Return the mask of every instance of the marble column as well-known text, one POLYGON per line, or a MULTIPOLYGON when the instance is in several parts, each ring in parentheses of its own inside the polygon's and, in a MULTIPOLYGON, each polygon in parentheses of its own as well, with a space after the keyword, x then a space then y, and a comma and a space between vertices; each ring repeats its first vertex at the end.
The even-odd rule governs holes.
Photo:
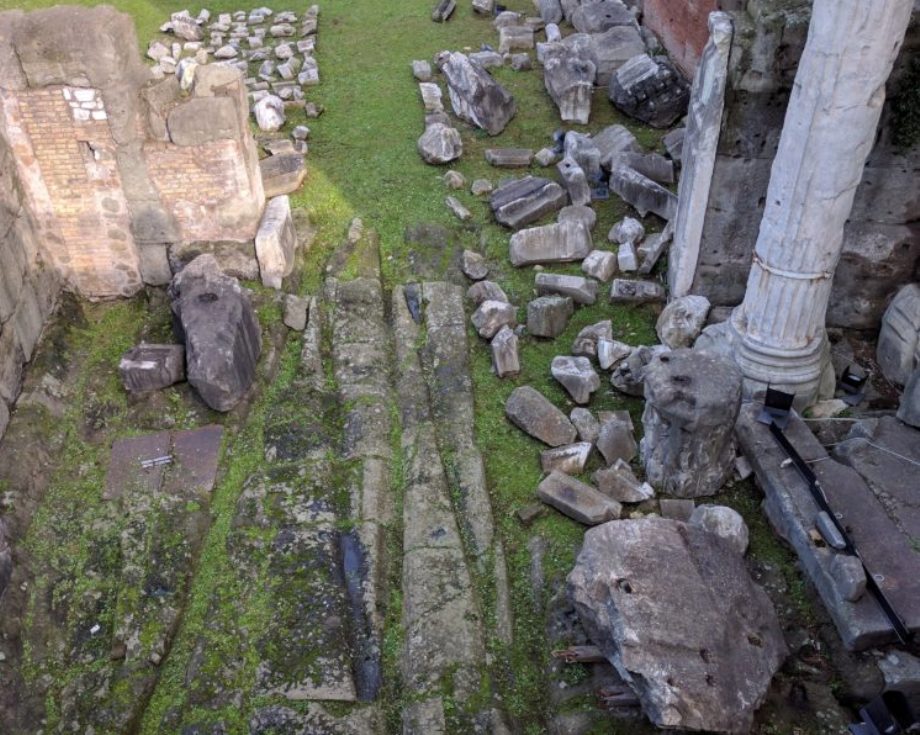
POLYGON ((732 352, 745 377, 745 393, 756 396, 767 384, 797 394, 797 406, 807 406, 816 399, 828 361, 825 317, 833 276, 842 248, 844 225, 849 216, 868 154, 873 147, 885 97, 885 87, 908 26, 914 0, 814 0, 807 43, 797 73, 771 175, 766 204, 743 303, 733 311, 728 328, 732 352))
POLYGON ((696 270, 720 137, 733 29, 731 15, 723 12, 712 12, 709 17, 710 37, 698 65, 692 89, 682 156, 682 169, 678 190, 678 207, 675 222, 674 239, 669 256, 669 288, 672 299, 690 294, 696 270))

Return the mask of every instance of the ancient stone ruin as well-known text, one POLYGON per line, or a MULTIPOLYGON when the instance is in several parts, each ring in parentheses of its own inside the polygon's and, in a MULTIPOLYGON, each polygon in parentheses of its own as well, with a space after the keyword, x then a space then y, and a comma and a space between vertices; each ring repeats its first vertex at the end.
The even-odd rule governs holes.
POLYGON ((0 13, 0 733, 443 735, 678 731, 720 733, 909 733, 920 727, 920 501, 920 246, 916 245, 920 11, 913 0, 357 0, 320 6, 185 8, 31 7, 0 13))

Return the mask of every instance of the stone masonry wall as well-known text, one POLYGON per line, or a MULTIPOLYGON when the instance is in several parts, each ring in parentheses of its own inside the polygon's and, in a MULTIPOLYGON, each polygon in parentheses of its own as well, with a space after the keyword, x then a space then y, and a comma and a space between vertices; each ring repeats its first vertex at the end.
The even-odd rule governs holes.
MULTIPOLYGON (((771 170, 798 61, 805 43, 810 15, 810 0, 748 0, 745 12, 735 12, 736 29, 721 137, 692 292, 707 296, 716 305, 735 305, 742 300, 764 205, 771 170)), ((900 151, 891 142, 892 119, 891 100, 898 92, 907 67, 920 50, 920 25, 916 15, 888 86, 888 100, 880 125, 877 145, 871 153, 846 231, 844 249, 836 274, 828 314, 828 325, 866 329, 876 329, 888 301, 901 285, 917 278, 920 265, 920 147, 900 151)))
POLYGON ((60 282, 54 270, 43 265, 38 252, 36 226, 24 203, 23 187, 18 177, 12 150, 0 136, 0 437, 4 435, 9 419, 10 411, 20 391, 24 364, 30 359, 45 322, 52 312, 60 290, 60 282))
POLYGON ((241 73, 225 66, 202 72, 191 89, 182 91, 175 77, 155 83, 140 57, 132 19, 108 6, 85 8, 62 6, 26 14, 16 11, 0 14, 0 133, 13 149, 26 207, 35 219, 41 252, 70 288, 88 299, 129 296, 146 284, 162 285, 171 278, 167 255, 169 245, 210 240, 248 242, 255 236, 264 201, 256 148, 247 124, 247 102, 241 73))

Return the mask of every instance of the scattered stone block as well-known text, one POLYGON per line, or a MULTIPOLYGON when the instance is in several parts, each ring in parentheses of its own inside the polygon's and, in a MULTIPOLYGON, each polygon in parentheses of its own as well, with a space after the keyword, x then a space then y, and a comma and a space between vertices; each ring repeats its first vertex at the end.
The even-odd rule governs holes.
POLYGON ((597 2, 581 4, 572 12, 569 19, 576 31, 583 33, 601 33, 616 26, 636 26, 635 18, 629 8, 619 0, 601 0, 597 2))
POLYGON ((596 213, 592 207, 584 205, 568 205, 558 212, 557 218, 557 222, 574 222, 584 225, 589 231, 593 231, 596 224, 597 218, 596 213))
POLYGON ((686 133, 686 128, 680 127, 669 131, 662 139, 662 143, 668 155, 675 163, 680 164, 682 160, 682 153, 683 145, 686 133))
POLYGON ((540 499, 574 520, 589 526, 605 523, 619 518, 622 508, 620 504, 598 492, 595 488, 563 473, 553 471, 537 486, 537 494, 540 499))
MULTIPOLYGON (((484 279, 488 276, 489 270, 484 258, 481 254, 468 250, 464 250, 461 257, 461 269, 466 276, 472 280, 476 281, 480 281, 484 279)), ((506 301, 508 299, 501 299, 506 301)))
POLYGON ((710 302, 706 297, 697 295, 687 295, 671 300, 663 310, 656 323, 656 331, 662 343, 673 349, 692 346, 705 324, 710 308, 710 302))
POLYGON ((638 258, 634 244, 631 242, 625 242, 619 246, 617 253, 617 266, 620 271, 626 273, 638 271, 638 258))
POLYGON ((742 556, 746 553, 749 542, 749 532, 746 524, 740 514, 730 507, 704 504, 695 508, 688 522, 692 525, 699 527, 724 539, 742 556))
POLYGON ((459 158, 463 152, 463 146, 460 134, 456 129, 444 123, 437 122, 427 126, 424 132, 418 141, 417 146, 420 155, 425 162, 434 165, 446 164, 459 158))
POLYGON ((568 262, 582 260, 593 248, 590 232, 582 225, 571 222, 563 222, 521 230, 513 234, 510 240, 509 255, 511 262, 515 267, 534 264, 568 262))
POLYGON ((310 298, 291 294, 287 294, 284 299, 283 306, 283 313, 282 318, 285 325, 295 331, 302 331, 306 328, 310 298))
POLYGON ((643 152, 642 148, 635 137, 624 125, 610 125, 592 136, 592 141, 600 152, 601 165, 605 170, 610 170, 614 161, 624 152, 643 152))
POLYGON ((604 370, 608 370, 627 357, 632 353, 633 348, 626 344, 617 340, 603 339, 599 339, 597 345, 597 356, 600 367, 604 370))
POLYGON ((474 52, 469 55, 470 61, 479 65, 484 69, 497 68, 501 68, 504 64, 504 58, 500 53, 490 50, 483 50, 478 52, 474 52))
POLYGON ((529 334, 539 337, 554 338, 564 332, 570 318, 574 311, 574 304, 570 297, 546 296, 535 299, 528 303, 527 310, 527 330, 529 334))
POLYGON ((429 82, 432 78, 432 69, 430 63, 425 60, 413 60, 411 65, 413 76, 418 82, 429 82))
POLYGON ((668 128, 687 113, 690 96, 690 85, 665 57, 653 58, 646 54, 641 54, 624 63, 610 78, 608 93, 609 98, 616 107, 628 115, 657 128, 668 128))
POLYGON ((651 499, 655 496, 654 489, 647 483, 643 483, 638 480, 627 462, 619 458, 609 467, 598 470, 594 473, 593 480, 599 491, 621 503, 640 503, 651 499))
POLYGON ((575 427, 579 438, 583 442, 594 443, 599 435, 600 425, 596 418, 588 409, 581 407, 575 407, 570 414, 570 420, 575 427))
POLYGON ((471 185, 471 193, 475 196, 479 196, 493 192, 493 184, 487 179, 475 179, 471 185))
POLYGON ((562 179, 572 205, 588 205, 591 201, 592 197, 586 174, 573 158, 566 156, 557 164, 557 169, 562 179))
POLYGON ((456 198, 452 196, 449 196, 445 198, 445 203, 448 208, 456 217, 462 221, 467 221, 472 219, 472 213, 456 198))
POLYGON ((611 384, 619 391, 629 395, 644 396, 644 382, 645 370, 652 359, 661 354, 668 352, 669 348, 663 345, 650 346, 640 346, 632 350, 628 356, 617 364, 611 375, 611 384))
POLYGON ((863 565, 858 557, 841 553, 834 556, 830 569, 834 584, 842 599, 852 603, 860 600, 865 594, 867 581, 863 565))
POLYGON ((557 152, 554 149, 547 147, 541 149, 535 154, 534 159, 540 166, 547 167, 553 164, 557 160, 558 156, 557 152))
POLYGON ((456 8, 456 0, 439 0, 432 11, 431 17, 434 22, 446 22, 452 15, 456 8))
POLYGON ((635 245, 639 243, 645 236, 645 229, 641 222, 631 217, 627 217, 614 225, 608 233, 608 240, 621 245, 628 243, 635 245))
POLYGON ((474 284, 467 290, 466 297, 472 301, 477 308, 482 302, 490 300, 504 302, 508 303, 508 299, 505 293, 498 284, 485 280, 474 284))
POLYGON ((589 359, 584 357, 568 356, 557 356, 551 362, 551 374, 566 390, 573 400, 580 405, 590 402, 591 394, 600 388, 600 380, 589 359))
POLYGON ((256 102, 252 109, 259 129, 265 132, 273 132, 277 131, 284 125, 285 119, 284 105, 282 100, 278 97, 274 95, 266 95, 256 102))
POLYGON ((740 734, 751 731, 755 712, 767 696, 771 682, 787 655, 782 629, 769 597, 752 579, 742 556, 714 535, 699 528, 661 517, 612 522, 589 530, 575 566, 568 578, 568 593, 591 640, 629 683, 649 720, 659 728, 740 734))
POLYGON ((900 289, 886 310, 882 320, 877 349, 877 357, 880 368, 887 379, 898 385, 905 385, 912 374, 920 364, 920 284, 912 283, 900 289))
POLYGON ((442 112, 444 108, 441 100, 442 94, 440 87, 435 82, 422 82, 418 85, 423 104, 426 112, 442 112))
POLYGON ((294 192, 299 189, 305 178, 307 173, 304 156, 296 153, 270 156, 260 160, 259 165, 266 200, 294 192))
POLYGON ((675 218, 677 210, 677 198, 675 194, 631 168, 621 165, 617 165, 611 170, 610 181, 610 189, 638 211, 640 216, 644 217, 651 212, 666 220, 671 220, 675 218))
POLYGON ((491 135, 499 135, 517 111, 512 95, 493 79, 486 70, 474 63, 463 53, 449 52, 439 57, 439 64, 442 72, 446 77, 450 99, 455 114, 464 120, 487 131, 491 135))
POLYGON ((473 0, 472 3, 473 11, 481 15, 490 16, 493 14, 495 4, 494 0, 473 0))
POLYGON ((644 391, 646 402, 643 418, 644 436, 641 443, 641 453, 649 482, 669 494, 681 497, 697 497, 716 494, 731 474, 735 455, 734 426, 739 412, 741 396, 741 373, 733 361, 723 356, 710 353, 682 349, 661 354, 651 360, 644 371, 644 391))
POLYGON ((503 378, 510 375, 517 375, 520 371, 520 364, 518 350, 518 339, 513 329, 505 324, 493 338, 490 344, 493 369, 498 378, 503 378))
POLYGON ((172 310, 184 336, 188 381, 211 408, 218 411, 229 411, 240 401, 253 382, 262 344, 259 324, 248 297, 236 279, 223 274, 212 255, 200 255, 175 276, 169 288, 172 310))
POLYGON ((529 386, 522 386, 515 389, 508 398, 505 407, 505 414, 513 424, 531 436, 552 447, 574 443, 576 436, 576 430, 567 417, 537 390, 529 386))
POLYGON ((532 28, 525 26, 518 26, 508 25, 502 26, 499 30, 499 53, 503 54, 518 50, 525 50, 534 48, 534 33, 532 28))
POLYGON ((669 498, 661 498, 659 501, 659 507, 662 517, 688 523, 695 509, 695 502, 689 499, 669 498))
POLYGON ((557 24, 562 22, 563 18, 563 14, 562 7, 559 0, 537 0, 537 8, 543 21, 548 24, 557 24))
POLYGON ((528 527, 534 523, 538 518, 546 514, 547 508, 545 504, 539 503, 535 503, 516 510, 515 514, 522 525, 528 527))
POLYGON ((665 299, 665 291, 661 284, 653 282, 622 279, 614 279, 611 285, 610 298, 611 303, 642 303, 660 301, 665 299))
POLYGON ((611 158, 611 168, 621 165, 631 168, 655 182, 665 185, 673 184, 675 180, 674 165, 672 161, 657 153, 647 153, 625 152, 611 158))
POLYGON ((611 416, 602 422, 596 444, 599 451, 609 466, 614 464, 619 460, 629 463, 636 456, 638 449, 630 423, 617 416, 611 416))
POLYGON ((581 442, 542 451, 540 455, 541 466, 543 473, 559 472, 569 475, 576 475, 583 472, 592 448, 591 442, 581 442))
POLYGON ((490 206, 497 221, 504 226, 514 229, 519 229, 561 209, 566 203, 566 193, 558 183, 545 178, 528 176, 500 186, 490 196, 490 206))
POLYGON ((528 71, 532 69, 532 61, 530 55, 526 53, 520 53, 511 55, 511 68, 515 71, 528 71))
POLYGON ((289 275, 293 269, 296 243, 296 235, 291 214, 289 197, 285 195, 271 199, 267 204, 255 238, 256 255, 258 260, 261 278, 263 286, 280 290, 283 278, 289 275))
POLYGON ((573 342, 572 349, 572 354, 578 356, 593 358, 597 356, 597 348, 600 340, 612 340, 612 324, 611 320, 604 320, 584 327, 578 334, 573 342))
POLYGON ((596 67, 594 63, 563 50, 544 59, 544 83, 547 91, 559 110, 561 119, 565 122, 584 124, 589 122, 594 81, 596 73, 596 67))
POLYGON ((537 273, 535 280, 535 290, 538 295, 558 295, 570 297, 575 303, 589 305, 595 303, 597 295, 597 282, 580 276, 562 275, 543 273, 537 273))
POLYGON ((592 250, 585 258, 581 266, 584 273, 588 276, 604 283, 608 282, 617 272, 618 263, 616 254, 610 251, 592 250))
POLYGON ((130 349, 122 356, 118 367, 123 387, 130 393, 142 393, 161 389, 185 380, 185 348, 180 344, 141 344, 130 349))
POLYGON ((674 230, 672 222, 668 222, 662 232, 649 235, 637 249, 637 253, 641 260, 638 272, 642 275, 648 275, 653 269, 672 241, 674 230))
POLYGON ((481 303, 471 317, 472 323, 481 337, 491 340, 503 326, 515 327, 516 323, 516 308, 507 302, 487 300, 481 303))
POLYGON ((443 177, 443 181, 448 188, 456 190, 464 188, 466 184, 466 179, 460 172, 453 170, 448 170, 443 177))
POLYGON ((522 167, 529 167, 533 159, 533 152, 531 149, 517 148, 491 148, 485 150, 485 157, 487 162, 492 166, 505 168, 522 167))

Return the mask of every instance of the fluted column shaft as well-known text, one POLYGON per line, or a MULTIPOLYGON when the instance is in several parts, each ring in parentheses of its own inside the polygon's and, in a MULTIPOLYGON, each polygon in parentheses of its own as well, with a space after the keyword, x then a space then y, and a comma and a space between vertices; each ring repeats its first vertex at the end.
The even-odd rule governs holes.
POLYGON ((800 405, 813 402, 826 361, 825 315, 833 277, 841 252, 844 230, 868 155, 873 147, 885 97, 885 87, 906 31, 914 2, 910 0, 815 0, 808 38, 797 73, 771 175, 765 209, 743 303, 734 311, 731 322, 735 357, 745 375, 749 394, 768 384, 797 393, 800 405))

